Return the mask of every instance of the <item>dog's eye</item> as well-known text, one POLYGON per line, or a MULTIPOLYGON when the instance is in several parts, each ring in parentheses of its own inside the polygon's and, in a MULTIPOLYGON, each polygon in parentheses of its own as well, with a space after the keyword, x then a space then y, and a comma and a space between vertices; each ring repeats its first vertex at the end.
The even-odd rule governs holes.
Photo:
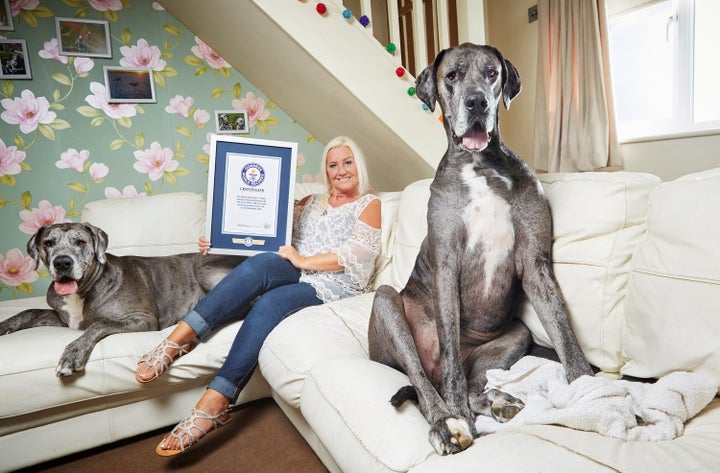
POLYGON ((79 247, 83 247, 87 245, 87 241, 85 240, 79 239, 75 241, 75 245, 79 247))
POLYGON ((453 71, 450 71, 446 76, 446 78, 447 80, 452 82, 456 80, 458 76, 457 72, 453 71))
POLYGON ((43 242, 43 246, 47 248, 51 248, 55 245, 55 241, 53 240, 44 240, 43 242))
POLYGON ((487 74, 488 79, 493 80, 495 80, 498 76, 499 74, 497 70, 495 69, 489 69, 486 74, 487 74))

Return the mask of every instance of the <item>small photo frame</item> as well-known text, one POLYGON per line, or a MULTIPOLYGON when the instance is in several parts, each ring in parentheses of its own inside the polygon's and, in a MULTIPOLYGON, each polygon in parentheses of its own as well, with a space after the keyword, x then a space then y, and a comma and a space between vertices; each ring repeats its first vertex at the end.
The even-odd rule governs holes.
POLYGON ((28 57, 26 41, 22 39, 0 39, 0 79, 6 79, 10 80, 21 79, 32 79, 28 57))
POLYGON ((217 134, 240 134, 249 132, 248 127, 247 112, 244 110, 223 110, 219 111, 215 111, 216 125, 217 134))
POLYGON ((58 17, 55 19, 56 25, 56 29, 60 55, 111 58, 112 56, 109 26, 108 21, 58 17))
POLYGON ((208 174, 207 209, 205 235, 212 245, 209 253, 251 255, 267 251, 278 251, 281 246, 291 244, 297 152, 298 144, 293 142, 285 142, 212 134, 210 141, 210 165, 208 174))
POLYGON ((153 73, 152 69, 126 67, 104 66, 105 85, 108 96, 108 103, 153 103, 157 102, 155 92, 153 73))
POLYGON ((14 27, 13 19, 9 2, 9 0, 0 0, 0 31, 13 31, 14 27))

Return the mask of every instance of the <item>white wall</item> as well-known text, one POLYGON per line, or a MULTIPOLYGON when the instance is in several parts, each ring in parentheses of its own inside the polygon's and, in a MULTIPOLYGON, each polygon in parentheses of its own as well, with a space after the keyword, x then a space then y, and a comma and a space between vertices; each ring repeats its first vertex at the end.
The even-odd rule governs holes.
MULTIPOLYGON (((538 42, 537 35, 537 22, 527 23, 527 9, 536 4, 537 0, 486 0, 486 28, 488 36, 488 43, 498 47, 505 57, 511 61, 519 70, 523 86, 523 90, 512 106, 510 111, 501 113, 501 131, 507 145, 526 160, 531 160, 532 150, 538 42)), ((629 171, 653 173, 664 180, 671 180, 686 174, 720 166, 720 132, 716 135, 692 137, 677 139, 621 144, 621 150, 625 163, 625 169, 629 171)))

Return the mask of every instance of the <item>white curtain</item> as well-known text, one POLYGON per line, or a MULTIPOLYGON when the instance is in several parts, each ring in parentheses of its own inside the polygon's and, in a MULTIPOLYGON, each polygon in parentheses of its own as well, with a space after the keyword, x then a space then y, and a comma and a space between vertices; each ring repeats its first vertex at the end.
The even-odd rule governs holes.
POLYGON ((608 39, 604 0, 538 0, 539 24, 538 70, 533 155, 535 169, 551 172, 589 171, 611 167, 622 167, 616 133, 609 65, 608 39))

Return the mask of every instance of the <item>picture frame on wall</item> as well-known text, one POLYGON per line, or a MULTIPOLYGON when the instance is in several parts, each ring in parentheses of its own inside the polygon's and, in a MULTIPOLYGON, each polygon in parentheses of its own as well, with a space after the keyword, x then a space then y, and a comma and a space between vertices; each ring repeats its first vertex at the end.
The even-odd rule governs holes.
POLYGON ((152 69, 112 66, 103 66, 105 81, 105 85, 108 96, 108 103, 157 103, 153 74, 152 69))
POLYGON ((26 41, 23 39, 0 39, 0 79, 12 80, 19 79, 32 79, 26 41))
POLYGON ((59 17, 55 18, 59 54, 67 56, 82 56, 87 57, 110 58, 112 57, 109 22, 104 20, 94 20, 59 17))
POLYGON ((0 0, 0 31, 10 31, 14 30, 14 26, 12 14, 9 2, 9 0, 0 0))
POLYGON ((221 111, 215 111, 216 127, 217 134, 241 134, 249 132, 248 126, 247 111, 243 110, 219 110, 221 111))
POLYGON ((266 251, 278 251, 281 246, 291 244, 298 143, 286 142, 213 134, 210 139, 210 162, 208 175, 207 208, 205 237, 211 242, 210 253, 251 255, 266 251))

